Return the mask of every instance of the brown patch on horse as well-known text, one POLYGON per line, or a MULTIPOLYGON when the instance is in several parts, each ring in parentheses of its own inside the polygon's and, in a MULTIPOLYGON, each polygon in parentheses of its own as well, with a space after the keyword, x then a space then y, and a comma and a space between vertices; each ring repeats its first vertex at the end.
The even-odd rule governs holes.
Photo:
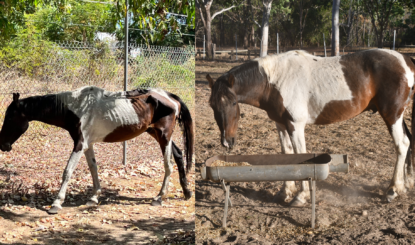
POLYGON ((259 101, 259 108, 260 108, 266 111, 270 119, 284 125, 289 132, 295 131, 292 124, 293 119, 291 115, 284 106, 283 99, 279 91, 275 87, 271 86, 267 86, 267 88, 264 92, 264 95, 261 101, 259 101))
MULTIPOLYGON (((165 122, 164 118, 171 118, 167 120, 175 121, 175 105, 168 99, 162 95, 152 91, 149 91, 147 94, 134 96, 130 94, 130 99, 134 109, 140 119, 141 119, 139 124, 127 125, 123 125, 118 127, 104 138, 104 142, 119 142, 128 140, 133 138, 141 134, 146 131, 148 127, 152 124, 156 124, 160 121, 165 122)), ((174 126, 171 130, 170 135, 171 135, 173 131, 174 126)), ((180 110, 180 103, 177 108, 180 110)))
POLYGON ((106 136, 103 141, 106 142, 120 142, 124 141, 129 140, 141 134, 146 131, 152 120, 154 112, 154 106, 150 103, 147 102, 149 95, 143 95, 141 96, 137 96, 131 99, 131 102, 135 111, 140 119, 141 119, 139 124, 125 125, 118 127, 113 131, 106 136))
POLYGON ((367 110, 378 111, 388 124, 393 125, 402 113, 406 105, 402 98, 406 98, 409 94, 410 89, 407 85, 406 79, 404 79, 405 70, 401 65, 398 59, 392 55, 381 51, 376 52, 360 52, 342 57, 339 62, 343 67, 344 77, 353 95, 353 99, 349 101, 332 101, 328 103, 320 114, 316 119, 314 124, 329 124, 349 119, 354 117, 367 110), (396 111, 396 104, 400 104, 399 109, 396 111), (383 87, 388 85, 388 89, 383 87))

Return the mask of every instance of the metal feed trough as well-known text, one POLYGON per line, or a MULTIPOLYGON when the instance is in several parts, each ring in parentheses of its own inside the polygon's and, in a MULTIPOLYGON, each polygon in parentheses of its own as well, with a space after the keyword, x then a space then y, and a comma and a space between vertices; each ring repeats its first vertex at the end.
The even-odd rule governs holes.
POLYGON ((309 181, 311 194, 312 210, 311 226, 314 230, 315 224, 315 180, 323 180, 327 178, 330 172, 342 172, 347 173, 349 168, 349 164, 347 160, 347 155, 335 154, 280 154, 278 155, 235 155, 215 156, 206 160, 206 165, 201 168, 202 179, 221 183, 222 187, 225 192, 225 207, 222 227, 226 227, 227 214, 228 210, 228 205, 233 206, 229 197, 230 187, 230 182, 251 182, 274 181, 309 181), (210 167, 217 160, 228 162, 247 162, 252 166, 224 166, 210 167))

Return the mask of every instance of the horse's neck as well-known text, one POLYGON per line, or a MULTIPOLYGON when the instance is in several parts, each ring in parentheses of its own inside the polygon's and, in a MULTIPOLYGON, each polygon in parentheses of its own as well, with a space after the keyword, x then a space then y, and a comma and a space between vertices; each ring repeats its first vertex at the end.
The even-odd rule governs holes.
POLYGON ((238 102, 241 103, 248 104, 256 107, 260 107, 260 101, 262 100, 263 94, 266 88, 266 83, 263 81, 259 81, 257 82, 251 82, 250 81, 249 86, 245 86, 241 83, 236 83, 234 87, 234 90, 237 96, 238 102))
POLYGON ((64 123, 63 120, 64 120, 65 112, 67 109, 64 104, 60 101, 56 95, 48 95, 46 96, 42 96, 30 97, 22 100, 21 106, 23 106, 25 114, 30 121, 38 121, 57 126, 62 127, 64 123))

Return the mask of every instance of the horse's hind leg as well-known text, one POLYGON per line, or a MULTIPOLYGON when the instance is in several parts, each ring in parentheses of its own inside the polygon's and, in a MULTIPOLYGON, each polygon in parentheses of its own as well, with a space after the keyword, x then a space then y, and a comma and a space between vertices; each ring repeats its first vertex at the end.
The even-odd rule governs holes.
POLYGON ((404 131, 403 118, 403 111, 398 120, 391 126, 386 119, 385 121, 392 136, 395 144, 395 148, 397 153, 397 159, 392 180, 385 194, 385 201, 390 202, 396 197, 400 194, 406 193, 404 178, 404 170, 405 160, 410 143, 409 139, 404 131))
MULTIPOLYGON (((173 156, 178 167, 178 169, 180 181, 181 186, 183 190, 183 194, 184 194, 186 200, 191 198, 193 192, 188 189, 188 185, 186 175, 182 152, 172 140, 172 150, 173 156)), ((158 139, 156 134, 156 130, 152 128, 149 128, 146 132, 158 141, 158 139)))
MULTIPOLYGON (((405 187, 408 189, 412 188, 414 185, 414 176, 413 167, 411 159, 411 154, 413 154, 413 153, 409 148, 407 151, 407 155, 405 160, 406 168, 404 173, 405 179, 405 187)), ((404 131, 406 135, 409 139, 411 141, 412 136, 404 120, 403 121, 405 131, 404 131)), ((410 144, 413 144, 415 142, 410 142, 410 144)))
POLYGON ((186 176, 185 167, 183 159, 182 151, 178 148, 176 144, 172 140, 172 148, 173 156, 178 167, 180 182, 181 186, 183 190, 183 194, 184 194, 186 200, 190 199, 192 195, 192 191, 189 190, 186 176))
POLYGON ((97 166, 93 148, 93 145, 91 144, 88 149, 89 150, 85 151, 85 155, 91 174, 93 181, 93 194, 92 196, 87 203, 88 207, 89 206, 97 205, 99 196, 101 193, 101 189, 98 177, 97 166))
MULTIPOLYGON (((283 154, 293 154, 294 152, 293 147, 291 143, 290 137, 284 125, 277 123, 276 124, 279 135, 281 145, 281 149, 283 154)), ((297 191, 294 181, 285 181, 281 189, 277 194, 278 198, 287 202, 289 201, 297 191)))
POLYGON ((159 121, 157 127, 153 128, 151 135, 157 140, 161 148, 164 159, 164 164, 165 174, 163 182, 161 189, 159 193, 152 202, 152 206, 160 206, 162 202, 162 197, 166 195, 168 192, 169 181, 173 168, 171 163, 172 145, 171 137, 174 125, 170 125, 166 122, 166 118, 159 121))

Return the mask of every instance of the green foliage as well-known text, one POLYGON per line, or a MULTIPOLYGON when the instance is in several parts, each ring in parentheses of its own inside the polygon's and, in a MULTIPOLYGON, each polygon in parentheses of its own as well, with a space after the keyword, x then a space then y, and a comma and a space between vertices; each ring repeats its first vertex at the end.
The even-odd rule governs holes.
POLYGON ((37 77, 44 77, 53 76, 58 77, 63 81, 70 82, 75 77, 79 77, 87 73, 91 80, 95 77, 104 76, 109 79, 117 75, 118 67, 115 57, 115 54, 110 51, 108 45, 104 43, 96 43, 94 49, 91 48, 78 50, 76 49, 72 50, 60 47, 53 42, 42 39, 42 35, 35 32, 35 27, 29 24, 27 29, 23 29, 16 34, 16 38, 0 49, 0 64, 10 68, 17 69, 20 71, 22 76, 37 77), (96 53, 91 50, 100 50, 96 53))
POLYGON ((92 42, 95 38, 97 31, 102 31, 111 32, 115 30, 109 18, 111 17, 110 13, 111 5, 80 2, 70 0, 67 1, 63 11, 58 10, 55 6, 45 6, 39 7, 35 13, 30 15, 26 15, 26 23, 33 23, 38 31, 42 33, 43 38, 52 41, 73 41, 92 42))
POLYGON ((33 25, 28 25, 27 29, 23 29, 18 32, 17 37, 10 42, 0 50, 0 59, 5 66, 10 67, 14 67, 20 70, 25 74, 32 76, 40 73, 40 68, 47 63, 48 57, 53 49, 53 44, 50 42, 41 39, 41 36, 35 32, 35 29, 33 25))
POLYGON ((194 82, 195 76, 193 67, 195 66, 195 60, 193 57, 187 60, 176 60, 180 58, 164 54, 148 57, 138 56, 133 64, 131 68, 137 76, 132 79, 133 87, 139 87, 143 88, 156 87, 166 88, 171 87, 190 87, 194 86, 194 82), (160 76, 160 74, 165 74, 164 76, 160 76))

